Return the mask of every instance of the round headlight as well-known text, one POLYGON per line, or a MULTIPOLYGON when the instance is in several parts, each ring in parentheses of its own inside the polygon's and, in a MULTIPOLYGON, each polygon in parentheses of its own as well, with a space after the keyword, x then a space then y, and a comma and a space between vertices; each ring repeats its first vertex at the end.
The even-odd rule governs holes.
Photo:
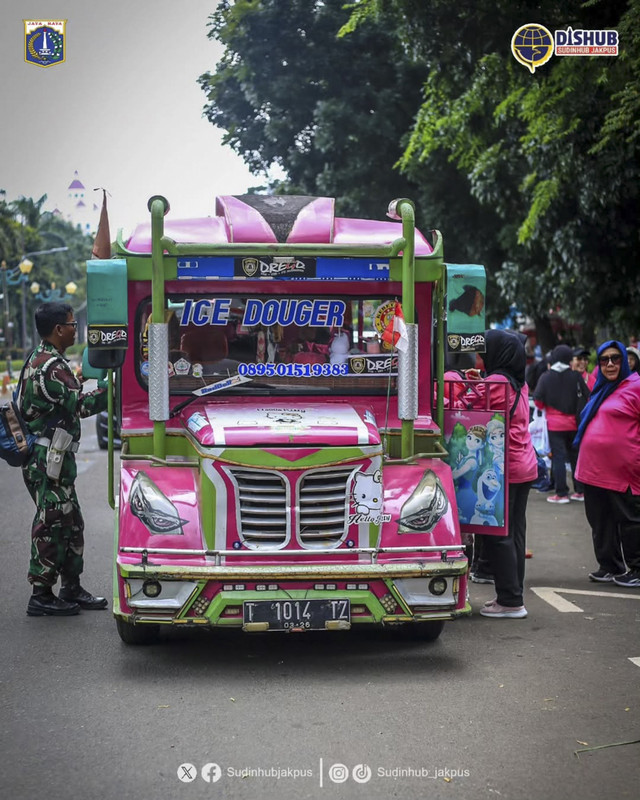
POLYGON ((446 592, 447 588, 447 582, 445 578, 441 577, 436 577, 431 580, 429 584, 429 589, 432 594, 438 596, 442 595, 446 592))
POLYGON ((159 581, 153 580, 145 580, 142 586, 142 590, 145 596, 149 597, 154 598, 159 596, 162 590, 162 587, 159 581))

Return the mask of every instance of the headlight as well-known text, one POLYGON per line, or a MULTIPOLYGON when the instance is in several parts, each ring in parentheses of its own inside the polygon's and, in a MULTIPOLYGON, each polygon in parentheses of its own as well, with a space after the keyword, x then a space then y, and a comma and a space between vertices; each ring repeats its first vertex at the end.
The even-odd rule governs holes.
POLYGON ((160 534, 183 535, 182 525, 188 521, 181 519, 175 506, 154 483, 145 472, 139 471, 132 484, 129 499, 131 513, 141 521, 151 534, 160 534))
POLYGON ((420 578, 398 578, 394 580, 395 585, 407 604, 413 607, 418 606, 428 608, 440 608, 455 605, 457 599, 458 587, 457 579, 453 577, 436 576, 430 579, 426 577, 420 578))
POLYGON ((170 580, 161 582, 150 579, 145 580, 137 579, 126 579, 127 591, 127 604, 134 609, 157 611, 176 611, 181 609, 189 598, 197 588, 197 583, 193 581, 170 580), (156 595, 148 593, 150 588, 152 593, 154 589, 158 590, 156 595))
POLYGON ((142 589, 143 593, 146 597, 150 597, 154 598, 159 596, 162 590, 162 586, 158 581, 154 580, 147 580, 143 582, 142 589))
POLYGON ((431 470, 427 470, 420 482, 403 506, 398 521, 398 533, 430 532, 447 511, 449 503, 443 487, 437 475, 431 470))

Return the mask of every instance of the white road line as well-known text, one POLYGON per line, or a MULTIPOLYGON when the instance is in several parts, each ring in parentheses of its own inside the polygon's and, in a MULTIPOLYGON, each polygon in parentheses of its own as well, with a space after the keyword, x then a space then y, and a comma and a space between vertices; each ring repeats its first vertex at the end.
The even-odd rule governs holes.
POLYGON ((565 594, 574 594, 587 596, 608 597, 640 600, 640 594, 627 594, 599 591, 578 590, 574 589, 567 589, 559 587, 531 587, 531 590, 542 599, 561 612, 567 613, 574 612, 581 612, 584 610, 577 605, 559 596, 560 593, 565 594))
POLYGON ((640 667, 640 657, 630 657, 629 660, 636 665, 640 667))

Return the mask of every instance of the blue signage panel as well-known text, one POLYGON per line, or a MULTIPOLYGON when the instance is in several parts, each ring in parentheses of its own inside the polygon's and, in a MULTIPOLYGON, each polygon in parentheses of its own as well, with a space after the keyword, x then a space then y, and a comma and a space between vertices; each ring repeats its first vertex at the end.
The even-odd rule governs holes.
POLYGON ((197 257, 192 256, 177 260, 177 274, 179 280, 243 280, 252 279, 291 280, 368 280, 389 281, 389 259, 358 258, 303 257, 285 256, 235 257, 231 256, 197 257))

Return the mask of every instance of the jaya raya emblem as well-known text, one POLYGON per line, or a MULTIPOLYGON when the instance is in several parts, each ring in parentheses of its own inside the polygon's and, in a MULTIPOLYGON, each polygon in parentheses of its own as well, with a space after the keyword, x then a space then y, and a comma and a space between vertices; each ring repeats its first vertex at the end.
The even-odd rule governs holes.
POLYGON ((553 37, 549 30, 542 25, 531 23, 520 27, 513 35, 511 43, 511 50, 517 61, 527 67, 533 74, 537 68, 545 64, 552 57, 554 50, 554 44, 553 37))
POLYGON ((65 32, 66 20, 51 21, 47 20, 23 20, 25 29, 25 62, 44 67, 49 67, 64 62, 66 57, 65 44, 65 32))

